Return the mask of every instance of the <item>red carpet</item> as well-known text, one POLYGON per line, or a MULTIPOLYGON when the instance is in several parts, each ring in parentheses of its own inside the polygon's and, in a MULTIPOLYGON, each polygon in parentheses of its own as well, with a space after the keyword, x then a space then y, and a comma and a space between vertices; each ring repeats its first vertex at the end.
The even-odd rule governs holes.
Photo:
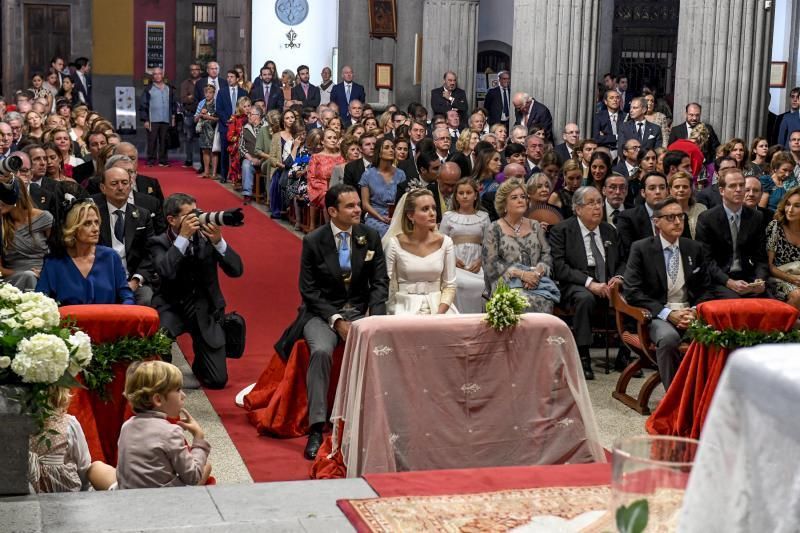
MULTIPOLYGON (((301 241, 258 209, 245 206, 245 226, 223 229, 223 237, 243 259, 244 275, 237 279, 230 279, 220 272, 220 279, 229 312, 235 310, 244 316, 247 322, 247 342, 244 356, 238 360, 228 360, 229 382, 224 390, 206 390, 207 395, 256 482, 308 479, 310 463, 301 457, 306 438, 280 440, 258 436, 254 427, 248 423, 244 410, 234 405, 235 395, 244 387, 256 381, 267 364, 273 345, 284 329, 294 318, 300 299, 297 287, 301 241)), ((214 181, 198 178, 194 170, 175 167, 166 168, 146 167, 140 162, 141 174, 159 178, 165 197, 174 192, 185 192, 195 197, 199 208, 205 211, 222 210, 242 206, 241 199, 214 181)), ((193 355, 189 335, 184 335, 178 340, 182 350, 190 361, 193 355)))

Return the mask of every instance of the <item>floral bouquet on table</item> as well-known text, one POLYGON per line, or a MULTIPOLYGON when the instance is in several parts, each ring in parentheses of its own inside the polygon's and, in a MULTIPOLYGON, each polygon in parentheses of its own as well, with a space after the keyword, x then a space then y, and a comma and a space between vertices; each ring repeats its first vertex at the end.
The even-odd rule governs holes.
POLYGON ((7 385, 6 390, 11 390, 10 399, 20 402, 24 413, 31 415, 38 422, 40 429, 51 414, 48 404, 48 390, 51 385, 70 387, 80 386, 75 377, 89 365, 93 356, 90 336, 76 328, 66 326, 62 322, 56 302, 43 294, 35 292, 23 292, 9 284, 0 283, 0 386, 7 385))
POLYGON ((486 320, 489 325, 496 330, 499 331, 515 326, 519 323, 521 315, 528 306, 528 302, 519 289, 513 289, 508 286, 503 279, 500 279, 492 296, 486 305, 486 309, 487 313, 486 320))

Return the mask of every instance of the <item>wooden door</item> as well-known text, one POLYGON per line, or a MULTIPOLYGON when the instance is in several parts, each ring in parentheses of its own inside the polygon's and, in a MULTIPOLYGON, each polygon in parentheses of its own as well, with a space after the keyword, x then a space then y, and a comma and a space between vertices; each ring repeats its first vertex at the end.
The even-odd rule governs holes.
POLYGON ((30 76, 36 71, 44 73, 49 68, 51 58, 56 55, 63 57, 67 65, 70 59, 71 41, 70 5, 26 4, 24 14, 25 53, 24 72, 25 87, 29 85, 30 76))

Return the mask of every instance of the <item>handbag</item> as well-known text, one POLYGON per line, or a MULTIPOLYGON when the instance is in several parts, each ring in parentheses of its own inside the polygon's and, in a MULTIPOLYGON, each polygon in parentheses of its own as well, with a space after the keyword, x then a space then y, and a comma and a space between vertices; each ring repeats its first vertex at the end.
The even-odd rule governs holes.
POLYGON ((180 136, 177 127, 169 126, 167 130, 166 141, 166 145, 168 150, 173 150, 181 147, 180 136))
POLYGON ((244 317, 235 311, 230 313, 225 314, 221 322, 225 337, 226 354, 227 358, 238 359, 242 357, 244 352, 246 340, 246 323, 244 317))

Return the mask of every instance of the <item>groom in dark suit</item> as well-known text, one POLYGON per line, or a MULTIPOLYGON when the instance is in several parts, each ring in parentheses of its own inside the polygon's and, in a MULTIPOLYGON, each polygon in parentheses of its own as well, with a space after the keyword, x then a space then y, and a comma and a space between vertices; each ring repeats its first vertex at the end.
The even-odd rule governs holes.
POLYGON ((306 459, 314 459, 322 442, 322 432, 328 417, 327 395, 330 377, 332 354, 338 343, 346 339, 353 321, 368 315, 385 315, 388 295, 388 279, 380 235, 374 230, 360 223, 361 213, 360 197, 355 188, 345 184, 338 184, 327 190, 324 203, 331 222, 318 228, 303 238, 299 285, 302 301, 297 317, 285 332, 275 346, 277 353, 286 360, 295 342, 302 337, 306 340, 310 354, 307 383, 310 432, 304 455, 306 459))
POLYGON ((710 285, 706 256, 702 244, 682 236, 685 222, 683 211, 675 198, 669 198, 655 205, 654 218, 659 234, 636 241, 631 249, 624 280, 624 294, 629 304, 648 309, 653 317, 649 327, 649 334, 656 347, 656 359, 663 385, 668 389, 680 364, 680 343, 684 332, 696 317, 695 305, 705 297, 710 285))
POLYGON ((591 316, 596 306, 608 300, 610 288, 620 283, 625 264, 620 260, 619 239, 613 226, 602 221, 604 200, 596 187, 587 186, 578 188, 573 195, 573 204, 575 215, 553 226, 550 231, 550 239, 554 276, 562 290, 562 303, 574 311, 573 328, 586 380, 594 379, 589 352, 592 341, 591 316))

